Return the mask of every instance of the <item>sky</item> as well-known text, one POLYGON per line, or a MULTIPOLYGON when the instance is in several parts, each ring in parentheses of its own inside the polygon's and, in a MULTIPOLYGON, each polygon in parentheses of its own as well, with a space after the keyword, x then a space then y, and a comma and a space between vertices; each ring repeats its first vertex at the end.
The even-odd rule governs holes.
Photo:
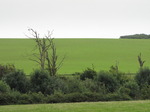
POLYGON ((0 0, 0 38, 28 38, 24 35, 29 35, 28 28, 32 28, 41 34, 41 36, 47 33, 48 30, 53 32, 53 37, 56 38, 118 38, 123 35, 138 34, 144 33, 146 34, 150 34, 150 0, 0 0))

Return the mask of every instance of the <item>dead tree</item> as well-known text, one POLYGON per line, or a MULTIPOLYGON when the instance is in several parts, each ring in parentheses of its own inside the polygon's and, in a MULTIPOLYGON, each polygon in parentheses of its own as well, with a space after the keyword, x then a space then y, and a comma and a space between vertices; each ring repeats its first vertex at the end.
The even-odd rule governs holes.
POLYGON ((48 51, 46 57, 48 65, 48 68, 47 68, 51 76, 55 76, 56 75, 58 70, 59 70, 62 65, 65 58, 65 55, 63 59, 62 57, 62 59, 59 63, 58 60, 58 55, 57 55, 55 43, 52 41, 51 46, 51 52, 50 50, 51 54, 49 55, 48 51))
POLYGON ((33 56, 37 59, 29 59, 39 64, 42 70, 48 70, 51 76, 55 76, 58 70, 61 66, 64 60, 64 57, 58 64, 57 60, 58 62, 58 57, 56 53, 56 48, 55 44, 53 40, 55 39, 51 38, 52 34, 52 33, 48 31, 48 34, 46 35, 42 38, 40 38, 39 34, 34 30, 33 29, 29 29, 30 32, 31 30, 32 37, 30 37, 32 40, 33 38, 36 43, 36 48, 38 49, 38 53, 34 53, 33 56))
POLYGON ((138 56, 138 60, 140 67, 141 68, 142 68, 145 62, 145 60, 143 61, 141 56, 141 52, 138 56))
POLYGON ((42 38, 39 37, 41 36, 37 33, 38 32, 32 29, 27 29, 31 32, 31 36, 33 36, 29 38, 33 39, 36 43, 36 47, 38 51, 38 53, 34 53, 33 56, 37 59, 29 59, 33 61, 34 61, 40 65, 41 69, 45 70, 43 69, 45 69, 46 58, 46 54, 47 50, 49 50, 51 46, 51 43, 53 39, 52 40, 51 35, 49 31, 48 35, 42 38))

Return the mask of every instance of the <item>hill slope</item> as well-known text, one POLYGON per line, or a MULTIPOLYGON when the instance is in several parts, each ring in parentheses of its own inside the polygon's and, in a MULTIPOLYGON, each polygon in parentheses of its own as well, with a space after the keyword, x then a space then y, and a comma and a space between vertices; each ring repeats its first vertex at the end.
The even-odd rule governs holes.
MULTIPOLYGON (((142 52, 142 58, 147 61, 146 62, 145 64, 146 66, 150 65, 150 40, 147 40, 141 39, 142 40, 132 39, 83 39, 55 39, 55 41, 57 48, 58 53, 60 58, 66 55, 63 66, 62 67, 59 71, 59 73, 63 74, 67 74, 82 71, 88 67, 92 67, 92 63, 97 71, 102 70, 108 70, 111 65, 115 65, 116 61, 119 63, 119 68, 121 71, 128 72, 135 72, 138 70, 139 64, 138 66, 137 55, 142 52)), ((37 64, 36 63, 29 60, 29 58, 32 58, 32 52, 33 54, 35 48, 34 41, 29 39, 0 39, 0 63, 2 64, 11 63, 15 64, 16 68, 22 69, 27 73, 29 74, 32 70, 38 68, 37 64)))

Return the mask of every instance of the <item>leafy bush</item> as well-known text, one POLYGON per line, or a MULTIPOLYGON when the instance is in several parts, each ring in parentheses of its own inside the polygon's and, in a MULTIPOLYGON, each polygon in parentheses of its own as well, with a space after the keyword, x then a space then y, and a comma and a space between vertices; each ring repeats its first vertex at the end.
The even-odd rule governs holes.
POLYGON ((150 99, 150 85, 146 84, 143 84, 141 90, 140 89, 141 94, 141 98, 144 99, 150 99))
POLYGON ((0 93, 5 93, 10 91, 10 89, 9 85, 4 82, 5 81, 0 80, 0 93))
POLYGON ((86 78, 90 79, 94 79, 94 78, 96 75, 97 74, 96 71, 92 70, 94 69, 87 68, 81 75, 80 73, 80 78, 81 80, 85 80, 86 78))
POLYGON ((45 96, 40 92, 36 93, 29 93, 28 95, 30 98, 30 102, 33 103, 45 103, 46 101, 46 96, 45 96))
POLYGON ((23 71, 17 70, 8 74, 4 77, 4 81, 10 86, 10 88, 18 91, 22 93, 24 93, 28 91, 29 83, 28 79, 26 77, 25 73, 23 71))
POLYGON ((65 91, 66 87, 65 89, 65 85, 63 81, 63 79, 62 81, 59 77, 53 76, 49 76, 49 73, 46 71, 40 70, 36 70, 35 72, 31 74, 31 79, 32 91, 35 92, 42 92, 44 94, 54 94, 55 91, 65 91))
POLYGON ((140 85, 141 88, 142 86, 142 85, 146 84, 150 85, 150 69, 148 68, 141 68, 137 74, 136 74, 135 78, 136 82, 140 85))
POLYGON ((84 87, 83 92, 88 92, 101 93, 105 93, 105 87, 102 85, 100 85, 95 81, 91 79, 87 79, 82 82, 83 89, 84 87))
POLYGON ((51 89, 49 87, 49 83, 50 77, 48 72, 41 70, 35 70, 31 75, 31 81, 32 91, 35 92, 41 92, 45 94, 50 93, 51 93, 51 89))
POLYGON ((17 91, 12 91, 8 93, 0 93, 0 103, 1 105, 12 104, 18 104, 21 94, 17 91))
POLYGON ((65 97, 65 95, 61 93, 55 93, 57 94, 49 95, 47 98, 47 103, 57 103, 66 102, 65 97))
POLYGON ((0 79, 2 79, 2 77, 5 77, 3 76, 9 73, 14 72, 16 70, 14 65, 9 64, 7 65, 0 65, 0 79))
POLYGON ((111 73, 102 71, 100 72, 99 72, 95 80, 99 83, 105 86, 106 87, 106 91, 110 92, 114 92, 118 87, 119 84, 118 83, 116 79, 111 73))
POLYGON ((73 92, 77 93, 76 92, 82 93, 80 92, 84 91, 85 88, 83 87, 82 83, 78 78, 74 77, 72 78, 68 78, 68 80, 66 80, 66 85, 67 83, 66 88, 66 92, 64 93, 75 93, 73 92))
POLYGON ((140 89, 139 90, 139 85, 133 80, 128 82, 124 85, 124 87, 129 89, 129 93, 128 94, 131 98, 136 99, 139 97, 140 89))
POLYGON ((124 85, 125 83, 129 81, 129 79, 125 73, 121 72, 118 70, 118 66, 111 66, 109 72, 115 77, 117 81, 120 85, 124 85))

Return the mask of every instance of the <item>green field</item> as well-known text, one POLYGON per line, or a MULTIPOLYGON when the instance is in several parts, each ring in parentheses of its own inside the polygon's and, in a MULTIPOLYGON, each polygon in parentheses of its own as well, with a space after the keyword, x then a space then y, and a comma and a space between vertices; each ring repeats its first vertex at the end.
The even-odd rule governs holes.
MULTIPOLYGON (((119 64, 119 69, 124 72, 128 72, 133 73, 137 72, 139 67, 137 59, 137 55, 142 52, 142 58, 146 61, 145 66, 149 66, 150 64, 150 40, 144 39, 146 40, 138 39, 133 40, 131 39, 55 39, 55 41, 57 48, 58 53, 60 58, 66 55, 63 66, 62 67, 59 71, 60 74, 68 74, 76 72, 80 72, 84 70, 88 67, 92 67, 92 63, 94 66, 96 71, 105 70, 109 70, 109 67, 116 64, 116 60, 119 64)), ((34 45, 34 41, 29 39, 0 39, 0 63, 3 64, 15 64, 16 68, 22 69, 28 74, 38 67, 38 65, 34 62, 30 61, 29 59, 34 51, 35 46, 34 45)))
POLYGON ((150 101, 120 101, 118 102, 93 102, 87 103, 89 102, 81 103, 70 103, 52 104, 42 104, 24 105, 14 105, 0 106, 0 112, 149 112, 150 110, 150 101))

